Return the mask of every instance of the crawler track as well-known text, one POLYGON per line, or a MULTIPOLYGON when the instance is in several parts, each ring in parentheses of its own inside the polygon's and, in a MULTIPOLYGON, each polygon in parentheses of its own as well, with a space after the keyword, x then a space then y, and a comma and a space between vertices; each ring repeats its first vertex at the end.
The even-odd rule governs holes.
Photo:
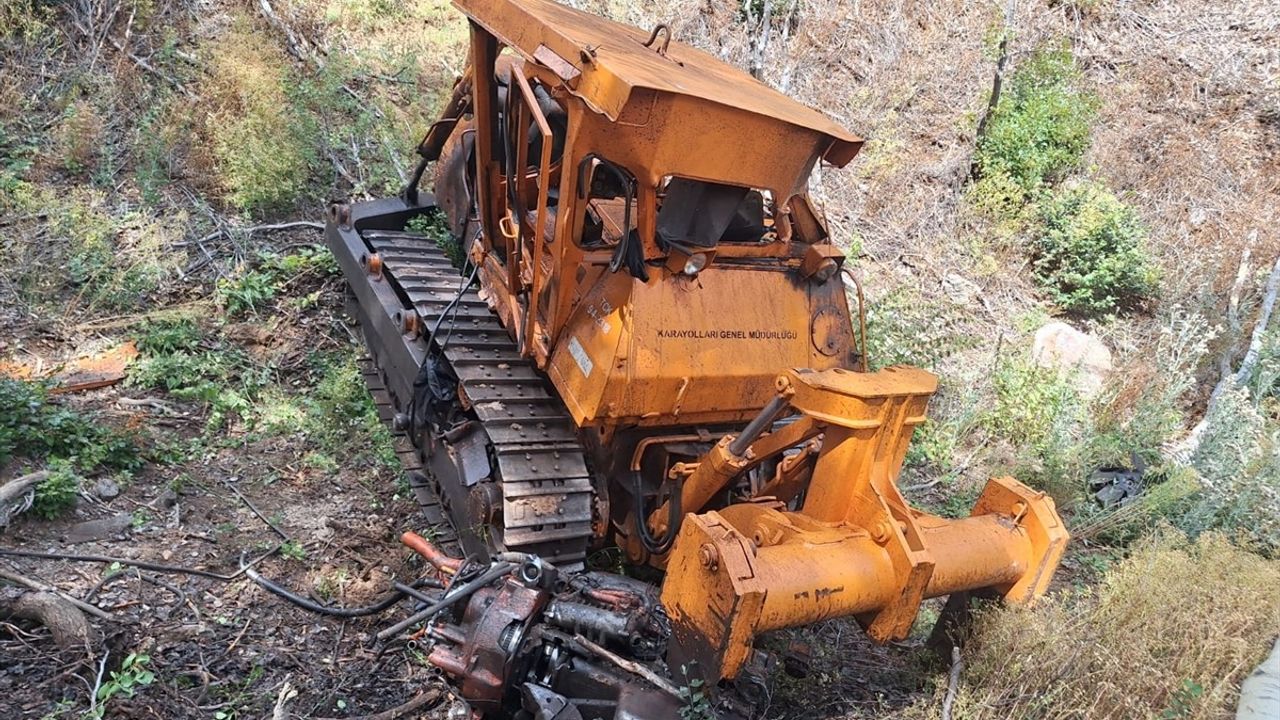
MULTIPOLYGON (((405 395, 427 353, 426 337, 446 310, 450 310, 434 340, 458 381, 459 399, 471 421, 449 433, 449 439, 424 433, 416 445, 406 432, 396 430, 396 448, 428 522, 449 524, 451 531, 437 538, 443 543, 472 553, 481 545, 490 551, 511 550, 536 553, 568 569, 582 564, 592 532, 593 489, 577 427, 530 359, 521 357, 509 335, 472 287, 460 294, 460 274, 431 239, 412 233, 370 230, 360 234, 367 251, 382 261, 381 277, 347 272, 349 282, 389 283, 400 301, 399 313, 417 312, 419 332, 401 335, 405 348, 387 348, 387 334, 364 333, 371 357, 362 369, 383 420, 393 425, 397 414, 406 412, 411 399, 405 395), (417 365, 382 361, 393 356, 413 358, 417 365)), ((355 314, 365 326, 371 313, 392 311, 356 305, 355 314)))

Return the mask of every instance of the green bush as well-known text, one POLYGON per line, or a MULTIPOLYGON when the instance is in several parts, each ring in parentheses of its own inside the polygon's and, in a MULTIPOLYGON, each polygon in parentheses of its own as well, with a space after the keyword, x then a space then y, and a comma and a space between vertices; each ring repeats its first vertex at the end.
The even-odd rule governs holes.
POLYGON ((129 471, 140 467, 143 461, 133 436, 104 425, 95 418, 49 401, 48 389, 44 385, 0 377, 0 467, 17 458, 33 463, 46 462, 50 475, 36 487, 33 511, 41 517, 52 518, 74 505, 81 481, 81 474, 108 471, 129 471))
POLYGON ((0 467, 17 456, 36 461, 47 458, 71 461, 85 473, 102 469, 129 470, 139 467, 142 462, 132 436, 103 425, 90 416, 50 401, 47 388, 41 384, 0 377, 0 467))
POLYGON ((867 354, 874 370, 892 365, 905 364, 931 369, 953 354, 972 345, 977 341, 958 327, 959 316, 954 306, 925 298, 917 291, 908 287, 899 287, 877 301, 867 303, 867 354))
POLYGON ((1048 291, 1053 302, 1066 311, 1092 316, 1112 314, 1132 307, 1155 294, 1159 278, 1145 247, 1146 230, 1134 211, 1104 188, 1094 183, 1081 183, 1063 189, 1042 202, 1039 208, 1040 227, 1033 242, 1033 270, 1036 280, 1048 291))
POLYGON ((32 508, 32 512, 45 519, 52 519, 60 516, 76 504, 82 480, 72 464, 63 460, 55 460, 50 462, 48 477, 36 486, 32 508))
POLYGON ((1018 66, 1011 76, 977 146, 975 158, 980 184, 999 187, 1004 194, 1018 191, 1029 196, 1046 183, 1052 183, 1077 166, 1089 143, 1090 124, 1096 112, 1098 100, 1092 93, 1081 88, 1081 78, 1069 48, 1040 50, 1018 66))
POLYGON ((195 351, 202 340, 201 330, 192 318, 178 318, 147 321, 142 327, 136 342, 137 346, 142 352, 153 355, 168 354, 180 351, 195 351))
POLYGON ((207 92, 212 109, 207 122, 217 175, 228 202, 247 213, 264 213, 288 210, 299 204, 308 192, 313 170, 320 166, 320 129, 315 120, 300 109, 292 96, 297 80, 286 55, 253 29, 249 21, 243 21, 215 46, 207 92))

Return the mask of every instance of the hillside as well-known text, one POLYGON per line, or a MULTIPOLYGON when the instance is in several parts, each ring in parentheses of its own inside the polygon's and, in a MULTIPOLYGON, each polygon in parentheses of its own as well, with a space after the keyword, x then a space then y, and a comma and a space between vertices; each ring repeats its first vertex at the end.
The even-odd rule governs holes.
MULTIPOLYGON (((928 422, 917 431, 900 484, 912 502, 945 515, 966 512, 988 477, 1007 473, 1054 495, 1075 538, 1050 598, 1033 610, 988 609, 975 620, 951 717, 1232 718, 1241 680, 1269 652, 1280 624, 1280 321, 1273 317, 1280 268, 1280 1, 1207 4, 1190 0, 1019 0, 912 2, 845 0, 581 0, 569 4, 645 28, 668 22, 675 36, 739 66, 867 138, 848 169, 819 168, 810 190, 868 290, 867 346, 873 365, 920 364, 942 379, 928 422), (1089 362, 1053 361, 1052 332, 1089 362), (1125 485, 1096 479, 1100 468, 1125 476, 1125 485)), ((315 227, 329 199, 380 197, 397 192, 465 61, 466 20, 441 0, 4 0, 0 16, 0 483, 47 469, 25 513, 0 506, 0 549, 66 552, 206 568, 226 576, 259 555, 261 574, 332 604, 363 606, 415 566, 395 537, 421 523, 364 383, 355 329, 344 317, 341 281, 315 227), (123 383, 58 395, 40 381, 65 363, 126 345, 137 354, 123 383)), ((358 717, 440 690, 431 717, 446 717, 443 683, 415 647, 377 654, 362 646, 369 621, 320 617, 284 604, 241 576, 214 578, 6 555, 0 568, 109 609, 90 648, 56 648, 47 628, 0 617, 0 717, 147 717, 228 719, 270 716, 277 705, 303 717, 358 717)), ((851 621, 827 622, 768 641, 806 643, 814 653, 808 678, 773 680, 766 718, 941 718, 951 668, 924 649, 935 602, 907 642, 874 648, 851 621)), ((0 602, 19 591, 0 582, 0 602)))

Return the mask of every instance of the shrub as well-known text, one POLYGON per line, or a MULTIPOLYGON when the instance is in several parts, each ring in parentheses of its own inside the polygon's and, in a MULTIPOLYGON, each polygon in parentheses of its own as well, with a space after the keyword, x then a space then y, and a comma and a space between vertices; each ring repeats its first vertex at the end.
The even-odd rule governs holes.
POLYGON ((202 338, 201 330, 192 318, 149 320, 142 327, 136 342, 138 347, 142 352, 153 355, 170 354, 179 351, 193 351, 197 349, 202 338))
POLYGON ((41 384, 0 377, 0 467, 19 457, 31 462, 47 461, 54 473, 37 490, 36 511, 49 507, 51 513, 64 501, 67 487, 78 487, 78 481, 70 482, 80 472, 88 473, 106 470, 132 470, 141 466, 142 460, 133 436, 102 424, 95 418, 49 401, 47 388, 41 384))
MULTIPOLYGON (((876 302, 869 302, 867 308, 867 351, 873 370, 897 364, 906 364, 931 369, 956 352, 974 344, 974 338, 965 334, 958 326, 958 314, 954 306, 926 299, 919 292, 907 287, 898 287, 876 302)), ((856 309, 856 300, 852 306, 856 309)))
MULTIPOLYGON (((1236 548, 1220 535, 1207 534, 1192 544, 1175 532, 1164 532, 1139 545, 1132 556, 1112 567, 1095 593, 1047 599, 1032 609, 1016 607, 994 608, 980 615, 965 654, 967 665, 953 716, 978 720, 984 718, 1217 718, 1233 716, 1239 683, 1266 654, 1280 629, 1280 564, 1236 548)), ((916 708, 915 717, 936 717, 935 706, 916 708)))
POLYGON ((103 143, 103 121, 93 104, 83 99, 73 103, 67 108, 57 129, 56 145, 59 156, 58 161, 62 168, 73 175, 80 175, 94 168, 103 143))
POLYGON ((1067 171, 1077 166, 1089 143, 1090 124, 1096 112, 1098 100, 1092 93, 1081 88, 1081 78, 1069 48, 1037 51, 1013 72, 976 148, 975 161, 981 183, 991 183, 1007 195, 1013 188, 1028 196, 1044 185, 1060 179, 1067 171))
POLYGON ((215 296, 218 302, 229 315, 233 316, 256 311, 276 296, 276 281, 269 273, 259 270, 249 270, 231 278, 221 278, 217 281, 215 296))
POLYGON ((1098 184, 1082 183, 1064 189, 1043 201, 1039 209, 1041 226, 1033 242, 1033 269, 1036 280, 1047 290, 1054 303, 1065 310, 1083 315, 1105 315, 1129 308, 1154 295, 1159 278, 1145 248, 1145 228, 1132 209, 1098 184))
POLYGON ((32 506, 32 510, 36 515, 45 519, 54 519, 75 506, 82 480, 72 464, 62 460, 54 460, 50 464, 48 477, 36 486, 32 506))
POLYGON ((1183 397, 1197 386, 1197 372, 1217 331, 1203 316, 1176 305, 1168 309, 1150 353, 1120 369, 1105 396, 1100 399, 1096 425, 1097 435, 1093 440, 1094 454, 1102 465, 1128 464, 1134 454, 1149 464, 1158 463, 1161 457, 1160 448, 1184 431, 1183 397))
POLYGON ((992 378, 996 402, 981 420, 984 427, 995 436, 1008 442, 1013 448, 1015 464, 1014 473, 1027 484, 1049 491, 1060 501, 1072 500, 1083 488, 1082 478, 1093 463, 1087 448, 1092 428, 1088 405, 1080 396, 1069 375, 1054 369, 1041 367, 1020 356, 1006 356, 999 361, 992 378))

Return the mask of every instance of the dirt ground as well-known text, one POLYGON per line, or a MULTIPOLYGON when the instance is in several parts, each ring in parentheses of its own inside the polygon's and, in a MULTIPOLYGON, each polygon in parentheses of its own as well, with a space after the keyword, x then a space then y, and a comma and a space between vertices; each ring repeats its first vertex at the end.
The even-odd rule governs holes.
MULTIPOLYGON (((100 674, 109 678, 130 652, 148 655, 155 680, 130 697, 111 697, 104 718, 269 718, 278 702, 299 717, 358 716, 393 707, 442 685, 421 654, 401 647, 373 648, 367 644, 371 632, 404 616, 407 604, 373 617, 346 620, 314 614, 282 601, 241 575, 229 581, 108 564, 4 556, 0 567, 93 603, 109 616, 91 621, 99 636, 90 649, 56 650, 46 627, 16 619, 0 623, 0 718, 81 718, 100 674)), ((196 446, 193 456, 169 463, 149 462, 111 498, 90 484, 69 516, 49 521, 25 513, 0 532, 0 546, 7 550, 117 557, 231 575, 246 561, 265 577, 335 606, 365 606, 385 594, 393 581, 417 578, 422 569, 396 539, 405 528, 422 529, 412 500, 396 499, 395 474, 369 469, 369 461, 355 452, 332 471, 318 470, 302 462, 310 450, 306 438, 230 431, 201 442, 206 421, 199 404, 179 402, 142 388, 120 385, 64 397, 63 401, 118 426, 136 428, 145 442, 196 446)), ((329 281, 324 301, 309 314, 269 337, 243 333, 245 347, 272 358, 282 387, 306 380, 300 372, 289 370, 290 358, 311 351, 358 352, 341 328, 340 291, 329 281)), ((128 336, 128 330, 63 336, 30 325, 14 327, 6 342, 52 360, 128 336)), ((443 717, 449 702, 442 698, 424 717, 443 717)))

